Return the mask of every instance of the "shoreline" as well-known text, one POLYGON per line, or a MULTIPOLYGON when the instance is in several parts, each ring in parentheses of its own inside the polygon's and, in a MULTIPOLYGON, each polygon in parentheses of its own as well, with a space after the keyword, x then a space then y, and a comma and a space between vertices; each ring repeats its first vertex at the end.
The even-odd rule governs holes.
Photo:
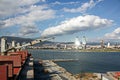
POLYGON ((70 52, 68 51, 77 52, 120 52, 120 49, 112 49, 106 48, 104 49, 78 49, 80 50, 72 49, 30 49, 33 50, 50 50, 59 51, 63 51, 68 52, 66 51, 70 52))

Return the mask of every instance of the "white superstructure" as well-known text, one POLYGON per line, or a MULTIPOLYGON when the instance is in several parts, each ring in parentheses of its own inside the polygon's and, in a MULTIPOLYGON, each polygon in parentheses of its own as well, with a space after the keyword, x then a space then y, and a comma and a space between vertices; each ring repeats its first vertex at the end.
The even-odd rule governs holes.
POLYGON ((80 41, 78 37, 76 37, 75 40, 75 48, 78 49, 82 46, 81 45, 80 41))

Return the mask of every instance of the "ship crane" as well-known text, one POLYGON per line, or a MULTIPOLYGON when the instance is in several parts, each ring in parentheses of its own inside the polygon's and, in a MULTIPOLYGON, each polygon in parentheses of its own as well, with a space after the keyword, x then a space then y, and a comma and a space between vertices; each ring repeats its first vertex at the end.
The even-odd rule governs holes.
POLYGON ((8 51, 20 49, 24 47, 35 45, 35 44, 43 42, 49 40, 54 39, 54 37, 51 37, 49 38, 37 39, 25 44, 21 45, 22 46, 12 47, 10 48, 5 50, 4 52, 3 50, 3 53, 7 53, 8 51))

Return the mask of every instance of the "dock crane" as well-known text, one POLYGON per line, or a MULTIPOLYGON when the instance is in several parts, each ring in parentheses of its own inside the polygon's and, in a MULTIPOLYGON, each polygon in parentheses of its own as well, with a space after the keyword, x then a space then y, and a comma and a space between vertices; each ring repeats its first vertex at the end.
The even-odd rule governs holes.
POLYGON ((6 53, 12 50, 15 50, 20 49, 27 46, 31 46, 35 44, 43 42, 49 40, 54 39, 56 37, 52 37, 48 38, 45 38, 37 39, 27 43, 20 46, 14 47, 12 47, 3 51, 2 53, 6 53))

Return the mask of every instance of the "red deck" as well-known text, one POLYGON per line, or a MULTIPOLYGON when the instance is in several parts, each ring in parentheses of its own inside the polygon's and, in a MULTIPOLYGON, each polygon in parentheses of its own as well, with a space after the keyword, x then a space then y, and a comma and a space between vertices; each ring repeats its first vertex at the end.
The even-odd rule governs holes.
POLYGON ((13 61, 0 61, 0 65, 4 65, 8 66, 8 77, 13 77, 13 61))
POLYGON ((8 80, 8 67, 5 65, 0 65, 0 80, 8 80))
POLYGON ((1 56, 0 54, 0 80, 9 80, 9 78, 12 79, 16 80, 14 77, 13 79, 14 75, 18 76, 22 67, 22 66, 26 60, 28 56, 28 51, 18 51, 20 52, 16 51, 18 52, 13 52, 7 53, 11 55, 7 56, 8 55, 1 56))
POLYGON ((11 56, 0 56, 0 61, 13 61, 13 67, 21 67, 22 63, 21 65, 22 60, 20 55, 15 55, 11 56))

